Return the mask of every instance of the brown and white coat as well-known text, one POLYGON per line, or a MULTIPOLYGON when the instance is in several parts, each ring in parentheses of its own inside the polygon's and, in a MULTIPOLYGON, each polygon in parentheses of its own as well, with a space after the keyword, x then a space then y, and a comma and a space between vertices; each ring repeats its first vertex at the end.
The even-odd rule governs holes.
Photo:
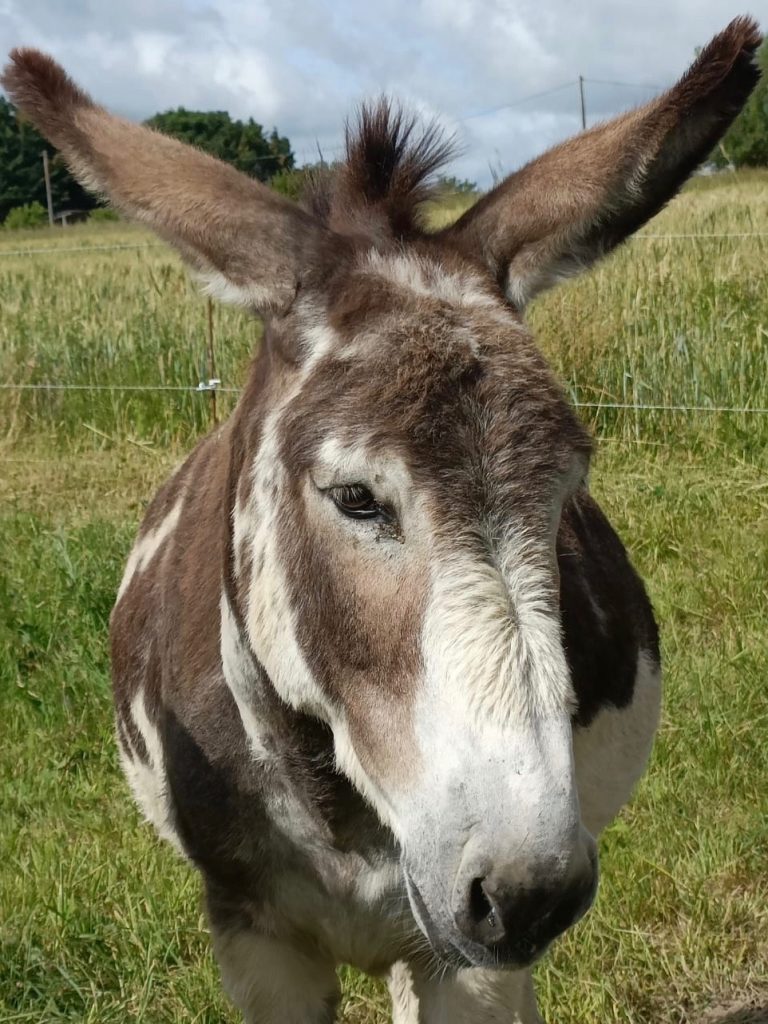
POLYGON ((598 879, 595 837, 625 803, 645 765, 657 722, 660 690, 657 630, 643 586, 586 485, 592 444, 522 320, 523 307, 539 291, 607 253, 662 207, 714 145, 755 85, 756 25, 738 18, 705 49, 680 83, 652 103, 559 146, 498 185, 452 227, 432 235, 418 224, 428 178, 449 152, 433 128, 422 132, 385 102, 364 110, 348 137, 347 160, 299 207, 194 149, 108 115, 37 51, 15 51, 3 80, 13 100, 60 149, 81 179, 174 244, 212 292, 261 313, 267 326, 233 417, 201 443, 152 501, 129 559, 112 619, 112 653, 118 736, 125 772, 148 820, 202 872, 214 945, 226 987, 248 1021, 266 1024, 321 1024, 335 1019, 339 962, 389 976, 397 1024, 539 1020, 528 967, 590 905, 598 879))

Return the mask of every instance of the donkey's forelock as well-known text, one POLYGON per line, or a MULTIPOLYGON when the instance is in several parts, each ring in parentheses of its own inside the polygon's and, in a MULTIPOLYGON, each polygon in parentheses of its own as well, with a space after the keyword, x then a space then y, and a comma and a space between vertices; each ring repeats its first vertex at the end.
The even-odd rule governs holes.
POLYGON ((436 121, 422 125, 417 118, 386 97, 381 97, 377 102, 362 104, 355 121, 347 123, 345 134, 345 160, 331 168, 324 168, 310 176, 305 200, 317 219, 338 234, 356 236, 382 243, 388 238, 403 239, 418 237, 424 226, 421 214, 425 202, 437 195, 433 174, 451 159, 455 151, 454 139, 446 136, 436 121))

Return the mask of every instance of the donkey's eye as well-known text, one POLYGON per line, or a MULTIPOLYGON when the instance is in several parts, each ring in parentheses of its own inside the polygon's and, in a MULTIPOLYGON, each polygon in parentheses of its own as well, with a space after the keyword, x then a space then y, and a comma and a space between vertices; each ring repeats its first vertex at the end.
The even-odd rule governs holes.
POLYGON ((362 484, 355 484, 332 488, 329 493, 337 508, 347 517, 358 520, 373 520, 388 521, 391 517, 389 511, 376 500, 370 490, 362 484))

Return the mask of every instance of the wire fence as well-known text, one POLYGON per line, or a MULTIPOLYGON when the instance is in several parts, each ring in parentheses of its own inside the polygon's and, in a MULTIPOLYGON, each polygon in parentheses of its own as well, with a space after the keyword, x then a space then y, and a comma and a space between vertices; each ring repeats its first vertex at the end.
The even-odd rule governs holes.
MULTIPOLYGON (((130 385, 89 383, 0 383, 0 390, 13 391, 144 392, 208 393, 241 394, 242 388, 222 386, 218 379, 210 379, 194 385, 163 385, 141 384, 130 385)), ((577 408, 597 410, 615 410, 649 412, 672 412, 696 414, 725 414, 768 415, 768 407, 694 404, 638 403, 607 401, 583 401, 571 395, 571 402, 577 408)))
POLYGON ((165 246, 165 242, 157 241, 145 241, 147 242, 104 245, 69 246, 34 247, 25 249, 9 250, 0 250, 0 257, 17 256, 29 256, 59 254, 65 254, 99 252, 106 252, 122 250, 138 250, 165 246))
MULTIPOLYGON (((212 422, 218 423, 216 394, 240 395, 242 389, 225 385, 216 375, 216 351, 212 299, 206 299, 206 321, 209 376, 195 384, 184 385, 56 382, 0 382, 0 392, 35 392, 196 393, 209 396, 212 422)), ((768 415, 768 408, 742 405, 668 403, 660 402, 621 402, 610 400, 583 401, 573 392, 570 397, 575 408, 598 412, 612 410, 639 413, 675 413, 693 416, 700 415, 768 415)), ((134 243, 119 243, 108 245, 33 247, 15 250, 0 250, 0 256, 44 256, 79 253, 102 253, 163 247, 165 243, 161 241, 145 241, 134 243)), ((762 238, 768 238, 768 230, 742 232, 653 233, 649 232, 638 233, 633 237, 640 240, 675 241, 762 238)))
MULTIPOLYGON (((47 256, 61 254, 85 254, 93 252, 128 251, 162 247, 169 248, 163 241, 146 241, 134 243, 122 243, 110 245, 100 245, 33 247, 25 249, 0 250, 0 258, 10 257, 47 256)), ((720 232, 663 233, 639 232, 632 237, 637 240, 661 240, 665 241, 688 240, 709 240, 726 239, 741 240, 751 238, 768 238, 768 231, 748 231, 746 232, 720 232)))

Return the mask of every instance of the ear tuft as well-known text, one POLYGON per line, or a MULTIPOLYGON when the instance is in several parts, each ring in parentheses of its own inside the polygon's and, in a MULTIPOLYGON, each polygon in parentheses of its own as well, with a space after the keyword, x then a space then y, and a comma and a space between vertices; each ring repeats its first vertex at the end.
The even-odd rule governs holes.
POLYGON ((763 41, 757 21, 748 16, 740 16, 735 19, 706 45, 678 84, 671 92, 681 106, 687 107, 704 97, 719 92, 720 112, 723 117, 740 109, 760 78, 760 71, 755 60, 755 53, 763 41))
POLYGON ((750 16, 743 15, 733 19, 725 29, 713 38, 701 52, 693 67, 700 63, 706 64, 712 61, 721 61, 724 66, 723 71, 728 71, 739 58, 744 58, 748 63, 762 42, 761 32, 756 20, 750 16))
POLYGON ((65 123, 70 122, 76 109, 95 107, 90 97, 76 85, 60 65, 49 56, 33 48, 16 48, 10 52, 10 61, 0 77, 0 82, 14 104, 55 144, 65 123))

